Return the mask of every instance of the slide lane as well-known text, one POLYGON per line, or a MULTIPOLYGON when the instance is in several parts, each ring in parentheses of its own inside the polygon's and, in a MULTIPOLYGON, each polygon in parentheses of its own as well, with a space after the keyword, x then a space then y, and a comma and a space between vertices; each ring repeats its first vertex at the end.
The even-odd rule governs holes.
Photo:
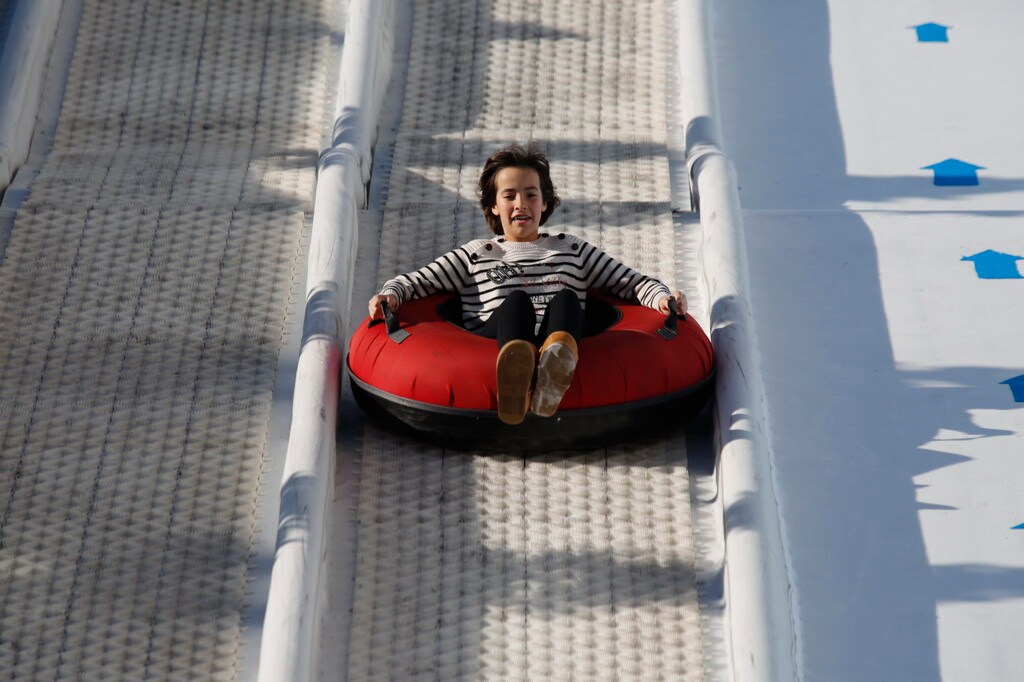
MULTIPOLYGON (((31 153, 4 194, 0 215, 0 672, 5 679, 254 679, 267 575, 274 550, 281 414, 288 404, 298 340, 294 312, 319 148, 331 113, 335 13, 331 1, 249 2, 247 13, 221 2, 19 2, 19 18, 49 9, 60 14, 52 52, 25 50, 20 67, 6 70, 32 82, 21 89, 4 80, 5 105, 22 104, 28 116, 3 117, 0 134, 4 144, 33 132, 31 153), (36 118, 33 88, 41 89, 38 126, 31 131, 36 118)), ((44 46, 40 35, 19 45, 44 46)))
MULTIPOLYGON (((324 571, 328 602, 320 637, 320 678, 335 679, 342 670, 352 679, 548 679, 573 675, 596 679, 729 679, 721 617, 721 548, 712 442, 698 432, 589 452, 524 457, 516 453, 446 451, 388 434, 364 422, 347 389, 343 399, 328 561, 324 571)), ((501 2, 488 6, 456 2, 398 3, 396 78, 384 109, 368 209, 360 216, 361 238, 353 286, 352 325, 365 317, 365 301, 388 276, 416 266, 485 230, 475 196, 475 182, 486 154, 512 141, 539 140, 547 149, 564 203, 551 224, 593 240, 626 260, 692 292, 694 312, 706 325, 707 310, 699 292, 700 221, 672 208, 686 190, 671 186, 672 111, 674 55, 669 36, 670 6, 661 2, 632 5, 565 0, 535 6, 501 2)))
POLYGON ((1011 86, 1024 51, 1015 33, 1024 11, 998 2, 909 5, 808 0, 769 8, 722 0, 716 3, 715 35, 726 148, 737 166, 746 227, 755 318, 764 371, 779 499, 794 589, 800 673, 803 679, 1019 679, 1024 673, 1024 511, 1019 496, 1024 480, 1020 457, 1024 419, 1019 324, 1024 306, 1021 260, 1024 250, 1024 175, 1019 127, 1024 98, 1011 86))

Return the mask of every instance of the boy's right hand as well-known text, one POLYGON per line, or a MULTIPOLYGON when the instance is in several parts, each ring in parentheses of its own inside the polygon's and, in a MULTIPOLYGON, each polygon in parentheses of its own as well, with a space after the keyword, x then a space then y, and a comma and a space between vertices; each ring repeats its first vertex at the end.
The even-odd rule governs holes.
POLYGON ((398 306, 398 300, 396 296, 388 294, 377 294, 371 298, 368 305, 370 320, 382 319, 384 315, 382 310, 381 303, 386 303, 393 312, 398 306))

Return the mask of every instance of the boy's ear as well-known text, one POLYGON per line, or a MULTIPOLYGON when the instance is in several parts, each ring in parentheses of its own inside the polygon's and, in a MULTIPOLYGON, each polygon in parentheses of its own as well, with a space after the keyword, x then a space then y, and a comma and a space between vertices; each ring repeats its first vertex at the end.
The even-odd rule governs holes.
POLYGON ((493 215, 499 215, 499 210, 496 204, 493 206, 490 209, 493 215))

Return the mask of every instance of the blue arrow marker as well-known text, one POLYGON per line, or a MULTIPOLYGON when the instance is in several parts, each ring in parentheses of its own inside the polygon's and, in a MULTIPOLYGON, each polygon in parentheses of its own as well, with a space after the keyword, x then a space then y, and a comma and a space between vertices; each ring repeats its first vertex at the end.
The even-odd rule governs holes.
POLYGON ((930 22, 911 27, 916 30, 918 42, 948 42, 948 29, 951 28, 934 22, 930 22))
POLYGON ((976 170, 986 168, 952 158, 921 168, 934 171, 934 185, 939 186, 964 186, 979 185, 976 170))
POLYGON ((1014 402, 1019 403, 1024 403, 1024 375, 1021 375, 999 383, 1009 385, 1014 398, 1014 402))
POLYGON ((1012 529, 1020 530, 1024 530, 1024 523, 1023 523, 1016 526, 1012 527, 1012 529))
POLYGON ((1016 261, 1024 260, 1024 257, 1002 253, 991 250, 987 250, 970 256, 961 257, 961 261, 973 261, 977 276, 981 279, 1024 279, 1017 269, 1016 261))

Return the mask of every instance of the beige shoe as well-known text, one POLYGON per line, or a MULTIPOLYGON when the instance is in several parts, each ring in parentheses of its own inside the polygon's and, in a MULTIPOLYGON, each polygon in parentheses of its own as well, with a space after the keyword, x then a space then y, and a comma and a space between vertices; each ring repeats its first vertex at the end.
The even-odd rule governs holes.
POLYGON ((571 382, 578 360, 578 349, 575 339, 567 332, 555 332, 550 335, 541 347, 537 373, 537 378, 532 401, 531 411, 542 417, 549 417, 555 414, 571 382))
POLYGON ((514 340, 506 343, 499 352, 496 367, 497 389, 497 405, 499 419, 506 424, 517 425, 523 421, 530 404, 530 390, 536 365, 537 349, 532 343, 524 340, 514 340))

